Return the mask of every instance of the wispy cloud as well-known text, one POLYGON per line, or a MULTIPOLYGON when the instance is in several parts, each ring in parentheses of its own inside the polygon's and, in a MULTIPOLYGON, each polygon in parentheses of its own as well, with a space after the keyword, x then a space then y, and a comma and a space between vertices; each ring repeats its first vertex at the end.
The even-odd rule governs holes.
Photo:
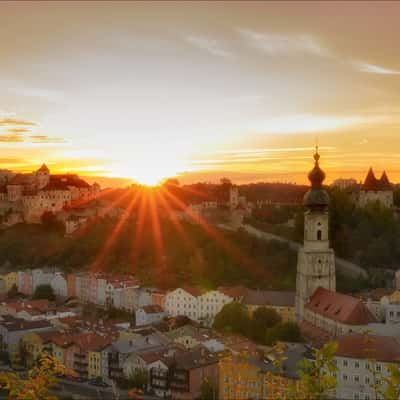
POLYGON ((190 35, 184 37, 185 41, 194 46, 210 53, 213 55, 223 57, 230 57, 234 54, 222 46, 217 40, 208 37, 200 36, 196 36, 190 35))
POLYGON ((400 70, 396 70, 390 69, 380 66, 363 62, 352 62, 353 66, 362 72, 370 73, 374 74, 391 75, 400 75, 400 70))
POLYGON ((29 132, 30 130, 26 128, 9 128, 11 129, 7 129, 7 132, 14 134, 21 134, 29 132))
POLYGON ((36 123, 31 121, 20 119, 9 118, 5 118, 0 120, 0 126, 35 126, 36 124, 36 123))
POLYGON ((32 135, 28 138, 34 143, 43 143, 41 144, 48 143, 61 143, 65 142, 65 139, 60 137, 52 137, 45 135, 32 135))
POLYGON ((277 54, 306 53, 323 57, 328 57, 331 55, 328 49, 322 46, 321 43, 312 36, 308 34, 296 34, 292 35, 271 33, 262 33, 247 29, 236 29, 248 45, 263 51, 268 54, 273 55, 277 54))
POLYGON ((0 142, 5 143, 20 143, 24 141, 24 136, 20 134, 12 134, 8 135, 0 135, 0 142))

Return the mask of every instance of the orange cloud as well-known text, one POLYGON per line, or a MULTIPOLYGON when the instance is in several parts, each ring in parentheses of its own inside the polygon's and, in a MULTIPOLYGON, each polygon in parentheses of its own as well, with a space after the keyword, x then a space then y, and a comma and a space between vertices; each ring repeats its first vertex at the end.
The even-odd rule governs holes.
POLYGON ((23 135, 19 134, 12 134, 8 135, 1 135, 0 138, 0 142, 7 143, 19 143, 24 141, 24 139, 23 135))
POLYGON ((7 130, 9 133, 16 134, 21 134, 29 132, 31 130, 24 128, 11 128, 7 130))
POLYGON ((52 137, 45 135, 32 135, 28 137, 30 138, 32 142, 37 143, 61 143, 66 141, 62 138, 58 137, 52 137))
POLYGON ((0 126, 34 126, 37 124, 31 121, 17 119, 9 118, 5 118, 0 120, 0 126))

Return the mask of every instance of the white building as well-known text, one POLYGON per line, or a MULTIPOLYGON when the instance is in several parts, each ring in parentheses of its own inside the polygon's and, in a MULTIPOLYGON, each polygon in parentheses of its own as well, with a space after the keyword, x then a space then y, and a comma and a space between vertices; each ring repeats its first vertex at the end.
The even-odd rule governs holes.
POLYGON ((178 288, 172 291, 167 293, 165 297, 165 310, 169 316, 175 316, 182 315, 194 320, 198 320, 199 316, 198 303, 198 298, 201 294, 200 289, 193 287, 186 287, 184 288, 178 288))
POLYGON ((382 379, 388 376, 388 364, 398 364, 400 359, 400 343, 397 338, 366 335, 347 335, 338 339, 338 347, 335 359, 338 370, 336 374, 337 378, 336 398, 341 399, 368 400, 383 399, 383 393, 376 393, 374 386, 378 386, 381 392, 386 388, 382 379))
POLYGON ((235 287, 220 287, 214 290, 204 292, 197 288, 193 287, 178 288, 166 294, 165 301, 165 309, 169 316, 174 316, 182 315, 196 321, 201 321, 207 325, 211 325, 215 317, 221 310, 223 306, 233 301, 241 302, 248 290, 240 285, 235 287))
POLYGON ((51 270, 38 269, 34 269, 33 271, 32 269, 32 285, 33 293, 34 293, 36 288, 41 285, 50 285, 55 273, 51 270))
POLYGON ((55 295, 59 297, 68 297, 68 288, 66 276, 65 274, 60 272, 56 272, 53 277, 50 283, 51 287, 52 287, 55 295))
POLYGON ((160 306, 156 305, 147 305, 143 307, 138 309, 137 309, 135 313, 136 321, 136 326, 149 325, 156 324, 162 321, 166 315, 166 314, 160 306))

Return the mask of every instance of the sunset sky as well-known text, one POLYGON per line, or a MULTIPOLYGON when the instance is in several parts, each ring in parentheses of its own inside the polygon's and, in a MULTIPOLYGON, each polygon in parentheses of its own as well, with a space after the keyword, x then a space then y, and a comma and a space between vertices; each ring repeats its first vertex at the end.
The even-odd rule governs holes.
POLYGON ((177 174, 182 182, 197 180, 217 180, 224 175, 239 183, 253 181, 286 181, 304 183, 312 162, 312 150, 317 140, 321 150, 321 161, 329 182, 338 177, 364 178, 370 165, 379 173, 384 167, 393 181, 400 181, 400 2, 299 2, 135 3, 113 1, 96 3, 0 2, 0 167, 25 171, 46 162, 52 171, 68 171, 88 175, 129 178, 146 183, 153 183, 164 177, 177 174))

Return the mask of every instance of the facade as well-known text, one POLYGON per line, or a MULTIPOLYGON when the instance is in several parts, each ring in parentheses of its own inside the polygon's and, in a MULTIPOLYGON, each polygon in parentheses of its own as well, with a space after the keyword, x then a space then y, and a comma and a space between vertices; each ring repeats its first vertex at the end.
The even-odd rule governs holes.
POLYGON ((148 305, 141 308, 137 309, 135 314, 136 320, 136 326, 156 324, 162 321, 166 314, 160 306, 154 305, 148 305))
POLYGON ((197 298, 201 293, 197 288, 189 287, 184 288, 178 288, 166 294, 165 301, 165 309, 169 316, 177 316, 182 315, 186 316, 191 319, 196 320, 198 319, 198 302, 197 298))
POLYGON ((335 358, 337 367, 337 381, 336 398, 362 400, 383 399, 383 390, 385 389, 384 378, 388 377, 388 365, 393 364, 398 365, 400 358, 400 343, 398 339, 393 337, 386 337, 367 335, 349 335, 338 338, 338 346, 335 358), (375 386, 378 386, 381 393, 376 393, 375 386))
POLYGON ((304 318, 304 309, 310 298, 319 286, 335 292, 336 287, 335 266, 335 258, 334 251, 330 248, 329 239, 329 217, 328 213, 329 197, 322 185, 325 178, 325 174, 319 167, 319 155, 317 151, 314 156, 315 166, 308 176, 311 183, 311 187, 304 197, 304 204, 306 208, 304 226, 304 244, 298 253, 298 258, 296 284, 296 321, 301 322, 304 318))
POLYGON ((312 353, 308 347, 302 344, 288 343, 282 343, 279 352, 273 351, 267 353, 263 355, 258 352, 243 351, 236 354, 230 354, 220 359, 219 366, 219 399, 224 400, 267 399, 280 399, 289 398, 289 392, 292 386, 296 391, 296 398, 300 398, 301 390, 298 373, 298 363, 305 358, 312 359, 312 353))
POLYGON ((56 272, 50 284, 53 289, 54 293, 56 296, 64 298, 68 297, 68 287, 66 275, 64 273, 56 272))
POLYGON ((215 317, 221 310, 223 306, 233 301, 241 302, 249 289, 241 286, 235 287, 219 287, 215 290, 208 291, 204 292, 195 287, 178 288, 166 294, 165 299, 165 309, 169 316, 174 316, 183 315, 193 320, 202 322, 206 325, 211 325, 215 317))
MULTIPOLYGON (((202 385, 205 381, 210 383, 213 387, 217 388, 219 372, 218 365, 218 356, 209 352, 204 348, 198 348, 198 349, 169 357, 165 357, 161 360, 165 366, 168 366, 168 371, 164 368, 154 368, 150 369, 150 387, 165 392, 169 392, 172 399, 184 399, 192 400, 200 398, 202 385)), ((215 398, 218 398, 216 391, 215 398)))
POLYGON ((369 204, 379 203, 381 206, 391 208, 393 207, 393 189, 385 171, 384 170, 380 179, 376 178, 372 168, 369 169, 367 176, 361 188, 358 199, 358 204, 360 207, 364 207, 369 204))

